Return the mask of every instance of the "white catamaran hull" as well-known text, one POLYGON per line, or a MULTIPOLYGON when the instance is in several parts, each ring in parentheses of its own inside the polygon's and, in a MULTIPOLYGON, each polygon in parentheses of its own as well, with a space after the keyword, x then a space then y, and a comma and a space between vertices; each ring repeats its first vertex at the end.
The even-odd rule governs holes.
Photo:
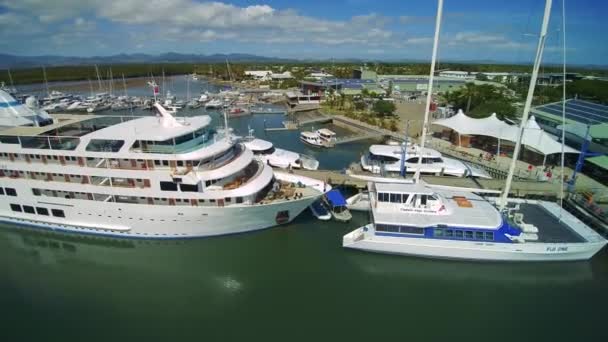
POLYGON ((538 243, 534 242, 518 243, 498 243, 467 241, 446 240, 422 238, 382 236, 374 235, 364 231, 365 227, 369 232, 374 228, 369 224, 345 235, 343 239, 343 247, 381 253, 425 257, 431 258, 460 259, 480 261, 511 261, 515 262, 522 261, 565 261, 588 260, 606 245, 605 240, 592 243, 588 242, 580 243, 538 243))

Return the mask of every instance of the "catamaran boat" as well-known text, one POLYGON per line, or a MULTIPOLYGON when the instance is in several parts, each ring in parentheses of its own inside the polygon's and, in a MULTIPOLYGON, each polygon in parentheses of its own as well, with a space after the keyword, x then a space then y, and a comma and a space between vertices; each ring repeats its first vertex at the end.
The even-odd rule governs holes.
POLYGON ((422 158, 422 165, 420 169, 421 174, 432 175, 445 175, 459 177, 465 177, 469 176, 490 179, 490 175, 484 170, 472 165, 450 158, 444 156, 438 151, 425 147, 422 151, 418 145, 408 143, 404 150, 404 146, 394 145, 371 145, 368 154, 361 157, 361 168, 370 174, 358 174, 350 173, 354 177, 374 181, 380 181, 376 175, 380 174, 386 176, 388 181, 400 176, 402 167, 405 167, 406 173, 414 173, 419 169, 418 164, 418 158, 422 158), (402 157, 406 158, 402 164, 402 157))
POLYGON ((243 144, 254 153, 255 156, 261 161, 271 166, 286 169, 292 168, 297 169, 302 168, 308 170, 318 170, 319 162, 312 157, 294 152, 278 148, 275 148, 271 142, 253 137, 250 130, 249 136, 243 139, 243 144))
MULTIPOLYGON (((441 186, 429 186, 420 180, 420 172, 416 173, 412 183, 372 183, 368 184, 372 222, 342 237, 344 247, 384 253, 410 255, 437 258, 447 258, 490 261, 572 261, 589 259, 603 248, 608 241, 580 220, 554 202, 508 198, 517 160, 516 156, 511 161, 505 185, 500 197, 485 199, 475 193, 489 190, 452 188, 441 186)), ((551 9, 551 1, 547 0, 538 47, 532 74, 513 155, 518 156, 521 148, 523 131, 530 111, 542 55, 551 9)), ((434 72, 442 6, 441 0, 438 7, 437 21, 423 126, 427 128, 432 90, 432 79, 434 72)), ((425 133, 424 128, 420 146, 424 149, 425 133)))
POLYGON ((313 132, 309 131, 305 131, 301 132, 300 137, 301 141, 310 145, 317 147, 332 147, 336 140, 336 133, 326 128, 322 128, 313 132))
POLYGON ((273 171, 271 167, 260 161, 227 130, 216 130, 210 127, 211 118, 206 115, 176 119, 156 103, 159 116, 62 115, 49 126, 39 127, 36 116, 20 116, 19 126, 0 128, 0 160, 4 166, 0 171, 0 221, 45 229, 121 237, 159 239, 198 237, 253 231, 290 222, 324 193, 323 182, 301 176, 273 171))
POLYGON ((343 247, 375 252, 427 257, 495 261, 552 261, 585 260, 590 258, 605 246, 607 242, 604 238, 568 212, 551 202, 527 200, 511 200, 514 205, 503 214, 496 208, 494 203, 468 191, 439 189, 429 186, 422 182, 414 184, 392 183, 369 183, 372 222, 343 236, 343 247))

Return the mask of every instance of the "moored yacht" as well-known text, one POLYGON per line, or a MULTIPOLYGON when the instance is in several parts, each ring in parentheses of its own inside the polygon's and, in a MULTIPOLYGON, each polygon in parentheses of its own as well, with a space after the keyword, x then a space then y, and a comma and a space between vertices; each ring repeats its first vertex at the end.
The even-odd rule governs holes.
POLYGON ((205 104, 205 108, 208 109, 218 109, 223 108, 223 102, 219 99, 212 99, 205 104))
POLYGON ((407 146, 391 145, 371 145, 368 154, 362 156, 360 162, 361 168, 368 173, 359 174, 350 173, 354 177, 370 180, 381 181, 376 175, 384 175, 389 182, 392 178, 401 176, 401 169, 404 168, 406 173, 414 173, 419 170, 422 175, 443 175, 459 177, 468 177, 491 178, 487 172, 473 165, 454 159, 446 157, 436 150, 428 148, 421 149, 418 145, 408 143, 407 146), (418 165, 418 158, 422 158, 421 166, 418 165))
POLYGON ((300 140, 310 145, 317 147, 332 147, 336 141, 336 133, 326 128, 322 128, 313 132, 309 131, 305 131, 301 132, 300 136, 300 140))
POLYGON ((250 135, 243 139, 243 144, 254 153, 257 158, 263 162, 271 166, 286 169, 292 168, 297 169, 303 168, 309 170, 316 170, 320 163, 312 157, 294 152, 274 147, 271 142, 261 139, 253 137, 250 130, 250 135))
POLYGON ((274 172, 271 167, 261 162, 227 130, 216 130, 210 127, 211 120, 207 115, 176 119, 156 103, 157 116, 55 115, 52 124, 44 127, 18 125, 0 130, 0 159, 3 167, 0 173, 0 220, 7 222, 54 230, 135 238, 179 238, 208 236, 252 231, 290 222, 323 193, 323 182, 286 173, 274 172))

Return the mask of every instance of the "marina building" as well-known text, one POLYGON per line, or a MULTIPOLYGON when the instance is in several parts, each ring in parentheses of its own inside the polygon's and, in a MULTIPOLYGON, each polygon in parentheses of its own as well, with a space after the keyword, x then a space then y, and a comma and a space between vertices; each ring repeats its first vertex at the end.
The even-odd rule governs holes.
POLYGON ((446 70, 438 72, 438 76, 442 77, 451 78, 464 79, 471 80, 475 79, 475 75, 473 75, 470 73, 466 71, 459 71, 446 70))
MULTIPOLYGON (((579 149, 587 134, 590 142, 589 149, 592 152, 608 154, 608 106, 588 101, 576 99, 568 99, 566 102, 566 143, 574 148, 579 149)), ((535 107, 530 111, 534 114, 539 125, 548 132, 561 137, 562 113, 562 101, 535 107)))

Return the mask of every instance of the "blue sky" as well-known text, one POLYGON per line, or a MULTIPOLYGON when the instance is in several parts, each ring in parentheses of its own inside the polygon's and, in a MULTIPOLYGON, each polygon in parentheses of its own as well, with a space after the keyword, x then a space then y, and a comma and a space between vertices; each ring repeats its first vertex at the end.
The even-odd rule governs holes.
MULTIPOLYGON (((41 55, 46 54, 78 56, 109 55, 120 53, 147 53, 156 54, 166 52, 195 53, 243 53, 292 58, 320 58, 409 59, 430 60, 437 1, 429 0, 378 0, 236 1, 212 2, 193 0, 0 0, 0 53, 24 55, 41 55)), ((526 62, 533 58, 544 5, 544 0, 445 0, 441 35, 439 60, 490 60, 508 62, 526 62)), ((604 18, 608 12, 608 0, 566 0, 567 59, 574 64, 596 64, 607 65, 608 47, 604 32, 608 31, 608 24, 604 18)), ((561 0, 555 0, 544 62, 560 62, 562 57, 561 0)))

